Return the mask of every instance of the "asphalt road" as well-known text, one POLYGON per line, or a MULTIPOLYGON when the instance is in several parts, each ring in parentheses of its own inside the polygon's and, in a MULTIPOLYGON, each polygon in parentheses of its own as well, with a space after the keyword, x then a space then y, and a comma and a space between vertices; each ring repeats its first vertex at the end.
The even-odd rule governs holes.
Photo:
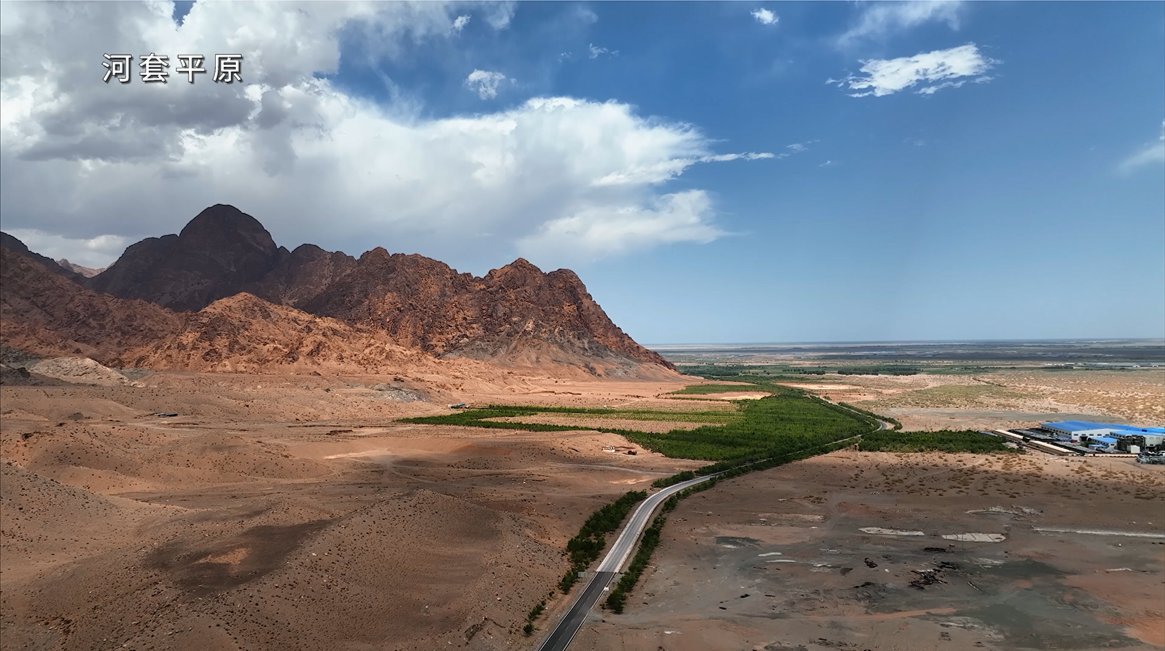
MULTIPOLYGON (((710 479, 716 475, 707 475, 676 484, 661 490, 645 499, 635 511, 575 602, 537 649, 541 651, 565 651, 583 624, 589 611, 606 593, 606 589, 631 555, 640 536, 649 524, 656 508, 675 493, 710 479)), ((878 429, 886 429, 887 423, 880 420, 878 429)), ((859 439, 860 435, 845 440, 859 439)), ((853 409, 845 408, 849 411, 856 413, 853 409)))
POLYGON ((606 589, 630 556, 639 537, 650 523, 654 512, 664 501, 679 491, 708 480, 712 476, 704 476, 676 484, 663 489, 645 499, 636 509, 609 551, 593 574, 578 598, 539 647, 538 651, 564 651, 583 624, 589 611, 606 593, 606 589))

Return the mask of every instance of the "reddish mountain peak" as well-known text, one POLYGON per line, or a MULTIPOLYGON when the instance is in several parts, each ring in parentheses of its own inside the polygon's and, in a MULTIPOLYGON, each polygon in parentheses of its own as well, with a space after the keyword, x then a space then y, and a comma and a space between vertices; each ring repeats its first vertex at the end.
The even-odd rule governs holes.
POLYGON ((314 244, 308 243, 300 245, 290 252, 292 255, 298 257, 317 257, 329 255, 333 252, 329 252, 314 244))
POLYGON ((575 272, 569 269, 559 269, 546 274, 547 279, 559 286, 577 288, 581 289, 584 293, 586 292, 584 283, 575 272))
POLYGON ((542 270, 524 258, 520 257, 512 262, 497 269, 492 270, 489 274, 509 272, 516 272, 542 275, 542 270))
POLYGON ((368 262, 375 262, 388 261, 392 256, 384 247, 378 246, 363 253, 359 258, 359 262, 363 263, 368 262))
POLYGON ((639 346, 610 320, 572 271, 561 269, 548 274, 521 257, 478 278, 423 255, 394 253, 377 246, 357 258, 311 245, 298 246, 293 253, 276 246, 269 232, 255 219, 232 206, 221 204, 204 209, 177 234, 147 239, 130 246, 117 262, 86 285, 123 298, 141 298, 172 309, 194 312, 211 305, 200 318, 217 332, 235 332, 226 326, 233 316, 254 314, 260 320, 274 314, 273 306, 296 308, 314 316, 335 318, 349 327, 365 328, 404 346, 437 355, 478 357, 524 363, 566 364, 590 369, 600 359, 607 368, 632 369, 643 363, 668 366, 659 356, 639 346), (254 294, 221 301, 243 291, 254 294))
POLYGON ((545 281, 546 276, 539 268, 523 258, 519 258, 514 261, 502 267, 489 271, 485 277, 486 283, 500 285, 510 288, 540 284, 545 281))
POLYGON ((276 247, 269 233, 258 220, 233 206, 225 204, 217 204, 203 210, 189 222, 178 235, 184 240, 216 239, 226 237, 235 237, 239 235, 251 235, 270 242, 271 249, 276 247))

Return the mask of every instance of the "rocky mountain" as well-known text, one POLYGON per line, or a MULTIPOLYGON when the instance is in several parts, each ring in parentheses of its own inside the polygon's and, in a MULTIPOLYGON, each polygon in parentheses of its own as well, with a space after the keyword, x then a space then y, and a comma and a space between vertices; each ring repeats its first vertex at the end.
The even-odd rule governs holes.
POLYGON ((288 307, 270 303, 247 293, 240 293, 217 301, 197 312, 186 316, 180 328, 174 334, 131 352, 129 361, 132 365, 160 369, 175 369, 199 371, 259 372, 327 368, 333 370, 359 369, 364 372, 387 373, 424 366, 427 357, 419 351, 405 349, 393 343, 382 333, 348 325, 334 319, 317 317, 288 307))
POLYGON ((86 282, 91 289, 123 298, 138 298, 178 311, 196 311, 218 299, 235 294, 267 275, 288 252, 276 246, 269 232, 255 219, 232 206, 219 204, 205 209, 185 226, 178 235, 148 238, 130 246, 112 266, 86 282))
POLYGON ((29 257, 39 263, 48 271, 75 280, 81 280, 81 276, 77 271, 62 265, 48 257, 41 255, 30 250, 25 243, 8 233, 0 232, 0 247, 29 257))
POLYGON ((290 252, 275 244, 267 230, 255 219, 231 206, 217 205, 204 210, 178 234, 146 239, 129 247, 119 260, 87 283, 90 288, 124 298, 143 299, 174 310, 197 311, 219 299, 246 291, 267 301, 372 332, 383 332, 397 345, 444 357, 467 357, 536 366, 547 364, 575 366, 603 376, 633 373, 642 365, 671 367, 661 356, 640 346, 610 320, 573 271, 561 270, 545 273, 522 258, 480 277, 458 272, 442 262, 414 254, 391 254, 378 246, 357 258, 305 244, 290 252))
POLYGON ((104 271, 104 268, 92 268, 70 262, 68 259, 63 258, 55 261, 59 266, 66 270, 74 272, 86 278, 91 278, 104 271))
POLYGON ((58 270, 54 261, 30 253, 20 246, 0 246, 0 338, 5 346, 40 355, 81 355, 109 363, 123 361, 126 352, 158 341, 169 336, 179 328, 182 318, 168 310, 145 301, 121 299, 88 290, 58 270))

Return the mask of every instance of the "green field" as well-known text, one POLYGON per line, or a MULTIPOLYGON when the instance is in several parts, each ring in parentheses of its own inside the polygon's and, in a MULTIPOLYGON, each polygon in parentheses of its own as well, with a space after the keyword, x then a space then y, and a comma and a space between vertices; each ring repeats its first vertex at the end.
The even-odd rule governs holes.
POLYGON ((872 420, 796 390, 766 385, 774 395, 761 399, 735 402, 736 412, 708 411, 659 411, 529 406, 492 406, 437 416, 404 419, 404 422, 532 431, 567 431, 585 429, 619 434, 648 449, 676 458, 722 461, 768 454, 780 454, 825 444, 872 430, 877 425, 872 420), (635 420, 654 420, 708 423, 691 430, 675 429, 665 433, 654 433, 610 427, 497 421, 496 418, 532 416, 539 414, 575 414, 635 420))
POLYGON ((762 399, 737 402, 742 418, 720 426, 705 426, 690 430, 675 430, 661 434, 638 432, 620 432, 629 439, 647 448, 672 457, 720 461, 765 454, 776 454, 818 446, 872 430, 876 425, 832 404, 795 390, 773 387, 774 395, 762 399))
POLYGON ((759 390, 768 390, 767 387, 762 387, 754 383, 750 385, 738 384, 734 385, 716 384, 692 385, 687 386, 679 390, 671 392, 667 395, 704 395, 726 393, 751 392, 759 390))
POLYGON ((584 427, 580 425, 511 422, 496 420, 502 418, 519 418, 543 414, 560 415, 568 417, 585 417, 648 421, 670 421, 696 423, 725 424, 741 417, 737 411, 673 411, 634 409, 584 408, 569 407, 492 405, 486 407, 464 410, 445 415, 402 419, 402 422, 444 425, 455 425, 499 429, 511 429, 529 431, 572 431, 582 429, 595 429, 608 432, 607 428, 584 427))

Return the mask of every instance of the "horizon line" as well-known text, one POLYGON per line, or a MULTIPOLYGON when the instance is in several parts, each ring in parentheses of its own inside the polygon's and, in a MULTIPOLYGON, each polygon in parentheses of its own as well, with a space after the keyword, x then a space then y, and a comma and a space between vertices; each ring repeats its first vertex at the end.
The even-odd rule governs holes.
POLYGON ((644 347, 650 349, 678 347, 779 346, 811 345, 908 344, 1007 343, 1044 343, 1057 342, 1061 343, 1084 342, 1158 342, 1165 345, 1165 337, 1073 337, 1071 338, 1001 338, 963 339, 914 339, 892 340, 827 340, 805 341, 745 341, 642 343, 644 347))

